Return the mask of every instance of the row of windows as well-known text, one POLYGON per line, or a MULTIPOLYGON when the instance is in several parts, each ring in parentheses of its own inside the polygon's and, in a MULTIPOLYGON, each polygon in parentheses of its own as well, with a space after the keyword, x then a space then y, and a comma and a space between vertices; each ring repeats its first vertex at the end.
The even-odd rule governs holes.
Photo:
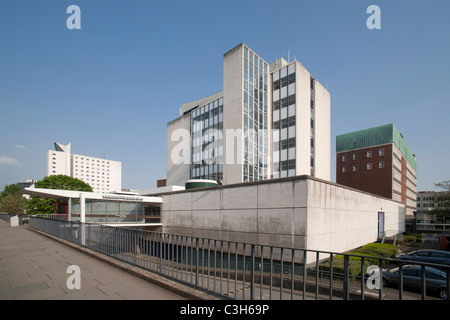
POLYGON ((75 163, 78 163, 77 159, 78 160, 85 161, 89 161, 93 162, 110 164, 110 162, 106 160, 93 159, 81 157, 75 156, 74 159, 76 160, 75 163))
MULTIPOLYGON (((385 167, 385 163, 384 161, 380 161, 378 164, 378 168, 383 168, 385 167)), ((366 165, 366 169, 369 170, 371 170, 373 167, 372 163, 367 163, 366 165)), ((352 168, 353 171, 358 171, 359 167, 358 165, 353 165, 352 168)), ((347 172, 347 166, 343 166, 342 168, 342 172, 344 173, 347 172)))
POLYGON ((223 154, 222 140, 223 138, 223 97, 196 109, 192 111, 191 126, 192 138, 191 153, 192 157, 191 166, 191 178, 200 178, 217 180, 222 177, 220 175, 223 171, 223 165, 217 163, 222 163, 221 155, 223 154))
POLYGON ((282 119, 273 123, 273 129, 280 129, 289 128, 287 127, 295 126, 296 123, 296 119, 295 115, 288 118, 282 119))
POLYGON ((294 137, 287 139, 279 141, 279 142, 277 141, 273 143, 273 147, 274 151, 284 150, 286 149, 293 148, 295 147, 296 141, 295 137, 294 137))
POLYGON ((273 89, 274 91, 291 84, 294 83, 295 83, 295 73, 293 73, 273 82, 273 89))
POLYGON ((295 104, 296 96, 297 95, 293 94, 281 99, 273 102, 273 111, 276 111, 280 109, 280 107, 282 108, 295 104))
MULTIPOLYGON (((371 158, 373 156, 373 152, 372 151, 368 151, 365 153, 365 157, 367 158, 371 158)), ((384 156, 385 154, 385 153, 384 149, 379 149, 378 154, 380 156, 384 156)), ((358 158, 358 153, 353 153, 352 155, 352 159, 355 160, 359 159, 358 158)), ((346 155, 342 155, 342 161, 346 161, 348 160, 348 156, 346 155)))

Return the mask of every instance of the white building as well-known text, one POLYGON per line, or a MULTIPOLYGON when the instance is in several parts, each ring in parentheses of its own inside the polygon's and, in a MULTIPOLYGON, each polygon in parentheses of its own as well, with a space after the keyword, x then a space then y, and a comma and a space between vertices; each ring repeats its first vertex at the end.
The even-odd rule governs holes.
POLYGON ((102 193, 115 192, 121 192, 121 162, 76 154, 71 154, 71 144, 69 143, 65 146, 59 143, 55 142, 55 150, 48 150, 47 155, 47 176, 54 175, 65 175, 82 180, 83 181, 91 186, 94 192, 102 193))
MULTIPOLYGON (((405 206, 400 202, 308 176, 296 176, 255 182, 234 184, 153 194, 162 198, 161 216, 162 222, 162 231, 167 233, 273 246, 323 251, 344 252, 386 237, 392 237, 405 231, 405 206)), ((310 257, 309 262, 313 262, 315 257, 310 257)))
POLYGON ((185 181, 198 178, 220 180, 225 184, 256 181, 274 178, 301 175, 309 175, 326 180, 330 180, 330 94, 298 61, 289 62, 282 58, 277 60, 270 65, 244 44, 240 44, 224 55, 223 76, 223 91, 207 97, 182 105, 179 118, 168 124, 167 149, 167 185, 184 185, 185 181))

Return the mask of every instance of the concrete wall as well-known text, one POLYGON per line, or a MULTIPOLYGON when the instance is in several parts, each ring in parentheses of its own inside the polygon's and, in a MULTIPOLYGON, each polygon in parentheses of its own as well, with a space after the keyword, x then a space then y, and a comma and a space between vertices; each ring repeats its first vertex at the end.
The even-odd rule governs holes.
POLYGON ((223 113, 224 143, 224 151, 223 155, 224 169, 224 184, 238 183, 243 181, 243 161, 242 151, 243 135, 239 135, 243 127, 243 55, 244 45, 240 44, 225 54, 223 61, 223 88, 224 102, 223 113), (233 133, 237 134, 236 138, 233 133))
POLYGON ((311 97, 310 82, 311 76, 308 70, 302 66, 299 62, 296 62, 296 175, 311 175, 310 156, 311 149, 310 145, 311 131, 310 121, 311 117, 311 97))
POLYGON ((189 113, 167 124, 167 185, 169 186, 173 185, 184 186, 186 181, 190 178, 191 145, 190 126, 190 115, 189 113), (183 162, 178 163, 174 163, 179 160, 183 162))
POLYGON ((315 92, 314 91, 315 107, 314 123, 315 129, 315 146, 314 150, 315 152, 314 159, 315 177, 329 181, 331 174, 330 170, 331 152, 331 132, 330 97, 330 93, 316 80, 314 80, 315 92))
POLYGON ((343 252, 377 240, 378 232, 378 211, 385 212, 386 230, 404 231, 404 206, 400 203, 321 180, 304 176, 270 180, 161 194, 163 201, 161 212, 163 232, 267 245, 314 250, 343 252))

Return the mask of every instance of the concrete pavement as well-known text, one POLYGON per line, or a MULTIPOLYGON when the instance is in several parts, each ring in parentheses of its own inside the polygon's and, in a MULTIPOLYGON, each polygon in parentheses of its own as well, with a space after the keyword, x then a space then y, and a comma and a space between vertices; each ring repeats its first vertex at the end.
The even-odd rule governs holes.
POLYGON ((0 220, 0 300, 117 300, 172 300, 195 299, 210 299, 211 297, 195 290, 138 268, 121 262, 96 252, 68 242, 63 241, 30 229, 25 226, 10 227, 8 222, 0 220), (67 283, 70 276, 72 284, 76 273, 67 273, 67 267, 77 265, 80 269, 80 289, 69 289, 67 283))

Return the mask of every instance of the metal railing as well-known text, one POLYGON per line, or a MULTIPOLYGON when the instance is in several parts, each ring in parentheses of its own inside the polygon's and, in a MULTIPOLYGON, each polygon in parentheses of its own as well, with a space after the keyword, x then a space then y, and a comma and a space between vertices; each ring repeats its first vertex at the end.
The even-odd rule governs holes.
POLYGON ((397 300, 438 298, 426 288, 425 266, 442 267, 447 276, 446 292, 448 300, 450 266, 414 262, 414 265, 422 265, 421 278, 418 290, 412 292, 404 291, 402 267, 411 263, 401 260, 350 254, 278 247, 169 234, 136 229, 34 217, 30 217, 30 227, 89 248, 144 269, 228 299, 259 300, 297 299, 301 300, 336 299, 392 299, 397 300), (367 273, 375 267, 378 271, 389 266, 399 266, 400 282, 398 288, 384 288, 381 272, 371 274, 367 273))

